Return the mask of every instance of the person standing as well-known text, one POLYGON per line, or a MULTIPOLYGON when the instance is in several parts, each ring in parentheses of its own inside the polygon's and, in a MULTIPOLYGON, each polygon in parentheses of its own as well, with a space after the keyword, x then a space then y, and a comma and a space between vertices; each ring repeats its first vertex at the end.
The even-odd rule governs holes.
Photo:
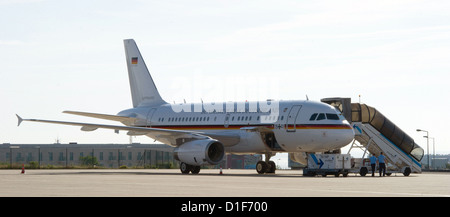
POLYGON ((375 155, 373 155, 370 157, 370 161, 372 172, 372 177, 373 177, 375 173, 376 167, 377 157, 376 159, 375 155))
POLYGON ((385 176, 386 170, 385 159, 385 155, 384 157, 383 152, 381 152, 378 158, 379 166, 379 174, 381 177, 382 173, 384 177, 385 176))

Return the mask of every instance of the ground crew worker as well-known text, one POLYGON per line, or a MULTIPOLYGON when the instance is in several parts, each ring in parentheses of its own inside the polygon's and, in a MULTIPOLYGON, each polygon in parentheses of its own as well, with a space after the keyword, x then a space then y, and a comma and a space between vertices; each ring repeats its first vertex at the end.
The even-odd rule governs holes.
POLYGON ((381 152, 378 158, 379 166, 379 171, 380 177, 383 172, 383 176, 385 176, 386 170, 385 159, 385 155, 384 157, 383 152, 381 152))
POLYGON ((372 176, 373 178, 376 169, 376 165, 377 159, 375 156, 376 155, 372 155, 370 158, 370 162, 372 170, 372 176))

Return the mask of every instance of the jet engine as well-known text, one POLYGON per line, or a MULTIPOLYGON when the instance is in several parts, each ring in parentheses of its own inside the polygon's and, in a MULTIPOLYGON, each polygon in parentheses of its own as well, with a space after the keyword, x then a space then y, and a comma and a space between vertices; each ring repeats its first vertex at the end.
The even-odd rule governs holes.
POLYGON ((221 162, 225 154, 224 147, 222 143, 217 140, 211 139, 206 139, 202 140, 193 140, 185 143, 178 147, 174 149, 174 158, 179 161, 183 162, 190 165, 199 166, 206 164, 216 165, 221 162))

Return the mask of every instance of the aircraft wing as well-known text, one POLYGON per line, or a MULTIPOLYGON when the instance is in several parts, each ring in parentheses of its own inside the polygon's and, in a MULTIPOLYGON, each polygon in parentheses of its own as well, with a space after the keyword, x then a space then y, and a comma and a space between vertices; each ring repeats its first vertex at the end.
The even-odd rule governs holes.
POLYGON ((239 135, 231 134, 210 134, 201 132, 191 131, 173 130, 169 129, 125 126, 110 125, 87 123, 74 122, 58 121, 51 120, 29 119, 24 119, 17 115, 18 121, 18 127, 24 121, 58 124, 76 126, 81 126, 81 131, 93 131, 99 128, 106 129, 112 129, 116 132, 121 130, 128 131, 127 135, 135 136, 142 135, 146 135, 154 139, 167 144, 174 146, 179 146, 184 143, 184 139, 216 139, 222 142, 226 146, 232 146, 236 144, 240 141, 239 135))
POLYGON ((121 116, 104 114, 94 113, 85 112, 73 111, 63 111, 63 113, 71 114, 76 115, 84 116, 89 117, 102 119, 114 121, 118 121, 124 123, 129 123, 130 125, 138 120, 137 118, 129 117, 125 117, 121 116))

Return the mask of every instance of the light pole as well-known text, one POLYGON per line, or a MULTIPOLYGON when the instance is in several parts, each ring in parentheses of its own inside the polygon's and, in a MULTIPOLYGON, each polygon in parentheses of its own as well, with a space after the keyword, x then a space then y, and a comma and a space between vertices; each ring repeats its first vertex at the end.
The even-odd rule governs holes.
MULTIPOLYGON (((430 162, 432 163, 432 168, 435 169, 436 169, 436 164, 435 166, 436 162, 435 149, 435 138, 433 137, 428 138, 433 140, 433 157, 434 161, 430 162)), ((426 138, 427 138, 427 136, 423 136, 426 138)))
POLYGON ((430 168, 430 164, 429 149, 429 132, 425 130, 418 129, 415 131, 420 132, 426 132, 427 134, 426 139, 427 137, 427 167, 428 169, 430 168))

